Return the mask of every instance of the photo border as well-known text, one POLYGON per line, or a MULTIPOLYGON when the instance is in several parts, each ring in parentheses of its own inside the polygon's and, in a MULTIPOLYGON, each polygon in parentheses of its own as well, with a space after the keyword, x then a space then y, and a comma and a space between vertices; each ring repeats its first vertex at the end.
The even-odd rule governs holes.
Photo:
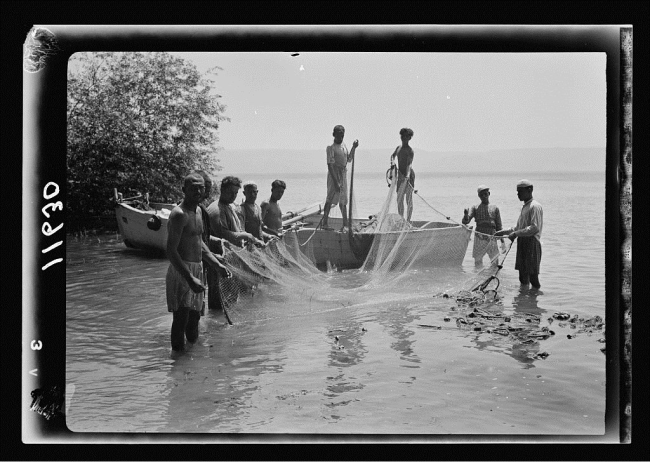
POLYGON ((631 230, 632 74, 631 26, 411 25, 375 25, 317 26, 313 25, 205 26, 87 26, 35 25, 33 29, 48 29, 56 39, 58 51, 47 57, 43 68, 35 72, 23 71, 23 257, 22 424, 23 442, 139 442, 205 442, 238 443, 260 441, 260 435, 194 435, 80 434, 69 431, 56 415, 49 419, 33 410, 35 390, 52 394, 65 389, 65 213, 49 209, 50 219, 43 215, 43 206, 61 200, 65 205, 66 177, 65 164, 66 126, 67 60, 73 53, 81 51, 294 51, 367 52, 380 51, 413 52, 606 52, 607 108, 605 241, 606 301, 606 433, 604 437, 577 436, 383 435, 262 435, 265 442, 517 442, 626 442, 631 437, 631 230), (51 236, 42 234, 45 221, 53 230, 63 222, 63 228, 51 236), (59 195, 52 195, 54 190, 50 183, 58 185, 59 195), (57 258, 64 260, 41 269, 57 258), (44 252, 62 239, 62 244, 44 252))

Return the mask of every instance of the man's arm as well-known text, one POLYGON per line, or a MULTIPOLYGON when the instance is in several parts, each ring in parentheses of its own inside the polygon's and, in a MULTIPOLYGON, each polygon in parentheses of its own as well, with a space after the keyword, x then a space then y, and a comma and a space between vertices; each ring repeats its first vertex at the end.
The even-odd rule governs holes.
POLYGON ((328 175, 331 176, 334 181, 335 186, 337 191, 340 191, 341 181, 339 173, 335 166, 334 162, 335 162, 332 146, 328 146, 326 149, 327 159, 328 175))
POLYGON ((502 222, 499 208, 495 206, 495 218, 494 216, 495 222, 495 227, 496 231, 500 231, 502 228, 502 222))
POLYGON ((462 219, 462 224, 467 225, 471 220, 474 216, 475 211, 475 207, 473 205, 470 209, 466 208, 464 210, 464 215, 462 219))
POLYGON ((171 213, 169 218, 168 225, 167 256, 173 266, 187 282, 192 291, 198 293, 205 289, 200 280, 192 275, 189 269, 183 261, 178 251, 178 247, 182 237, 183 230, 187 223, 187 215, 176 207, 171 213))
POLYGON ((269 201, 263 201, 260 206, 260 219, 262 235, 266 241, 267 237, 270 238, 274 236, 279 236, 279 234, 272 229, 268 227, 264 221, 270 211, 271 205, 269 201), (266 236, 263 235, 266 234, 266 236))
POLYGON ((202 240, 202 260, 211 266, 218 271, 219 271, 222 276, 229 278, 232 276, 229 270, 222 264, 217 255, 211 252, 206 244, 202 240))
POLYGON ((359 143, 358 144, 358 140, 355 140, 353 143, 352 148, 349 153, 347 160, 349 162, 354 159, 354 155, 357 147, 359 143))
POLYGON ((520 229, 515 228, 513 233, 517 236, 533 236, 539 232, 540 227, 542 220, 542 211, 540 206, 532 204, 528 212, 530 215, 530 224, 527 226, 520 229))
POLYGON ((337 191, 340 192, 341 184, 340 174, 339 170, 335 167, 333 163, 332 164, 328 163, 328 172, 329 174, 334 180, 336 188, 337 191))

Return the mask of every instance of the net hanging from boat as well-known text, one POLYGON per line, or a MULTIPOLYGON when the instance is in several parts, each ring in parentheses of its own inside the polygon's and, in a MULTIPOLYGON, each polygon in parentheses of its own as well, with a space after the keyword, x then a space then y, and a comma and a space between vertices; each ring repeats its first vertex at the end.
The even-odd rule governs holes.
MULTIPOLYGON (((226 265, 233 274, 233 278, 218 278, 221 303, 226 310, 240 313, 246 304, 245 299, 254 295, 260 285, 275 284, 288 288, 291 295, 303 299, 335 302, 339 304, 363 303, 370 298, 383 300, 411 298, 425 299, 443 292, 462 297, 475 297, 475 303, 482 303, 492 297, 499 284, 497 275, 509 249, 509 241, 474 232, 477 242, 471 252, 490 251, 487 265, 482 268, 467 267, 462 268, 473 229, 454 221, 433 207, 417 194, 410 182, 399 179, 391 182, 388 194, 379 212, 366 220, 353 220, 352 232, 328 232, 340 239, 341 244, 349 244, 349 249, 360 261, 360 268, 345 273, 354 276, 355 284, 345 287, 335 287, 332 272, 336 270, 328 260, 329 273, 318 269, 315 249, 319 242, 316 238, 301 246, 300 238, 271 241, 265 248, 230 246, 226 254, 226 265), (414 286, 417 273, 421 282, 414 286)), ((336 207, 332 207, 332 217, 335 218, 336 207)), ((354 209, 354 198, 349 205, 354 209)))

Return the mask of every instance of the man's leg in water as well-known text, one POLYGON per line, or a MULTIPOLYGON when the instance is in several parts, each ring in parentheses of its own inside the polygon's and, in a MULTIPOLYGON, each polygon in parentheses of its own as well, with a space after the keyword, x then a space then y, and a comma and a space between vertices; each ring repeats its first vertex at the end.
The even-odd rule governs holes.
POLYGON ((538 289, 541 287, 539 280, 538 275, 532 275, 531 273, 530 277, 530 281, 532 286, 538 289))
POLYGON ((188 319, 185 330, 185 335, 188 342, 193 344, 197 341, 199 334, 199 328, 198 328, 200 317, 200 312, 195 310, 188 310, 188 319))
POLYGON ((172 349, 176 351, 181 351, 184 349, 185 339, 185 333, 188 322, 189 309, 182 307, 173 313, 173 320, 171 330, 171 341, 172 349))
POLYGON ((521 284, 524 285, 528 285, 530 282, 530 278, 528 273, 520 270, 519 273, 519 279, 521 284))

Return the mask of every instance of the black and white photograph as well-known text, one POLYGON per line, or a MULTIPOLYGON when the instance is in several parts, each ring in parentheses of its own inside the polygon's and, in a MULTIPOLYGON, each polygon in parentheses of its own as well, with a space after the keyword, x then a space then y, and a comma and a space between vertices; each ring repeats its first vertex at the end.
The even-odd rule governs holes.
POLYGON ((48 379, 34 371, 23 383, 25 398, 23 441, 40 441, 33 420, 47 413, 47 400, 57 397, 61 406, 46 417, 65 422, 61 441, 106 442, 145 435, 155 441, 226 441, 235 434, 247 441, 381 441, 621 442, 626 391, 622 377, 630 367, 624 359, 627 265, 631 265, 631 211, 631 138, 631 74, 632 26, 568 26, 357 25, 343 26, 43 26, 34 26, 25 43, 23 105, 54 116, 50 128, 43 115, 25 119, 24 130, 40 134, 24 145, 23 226, 24 281, 38 288, 23 303, 23 370, 56 370, 48 379), (61 299, 57 313, 42 308, 53 299, 61 299))

